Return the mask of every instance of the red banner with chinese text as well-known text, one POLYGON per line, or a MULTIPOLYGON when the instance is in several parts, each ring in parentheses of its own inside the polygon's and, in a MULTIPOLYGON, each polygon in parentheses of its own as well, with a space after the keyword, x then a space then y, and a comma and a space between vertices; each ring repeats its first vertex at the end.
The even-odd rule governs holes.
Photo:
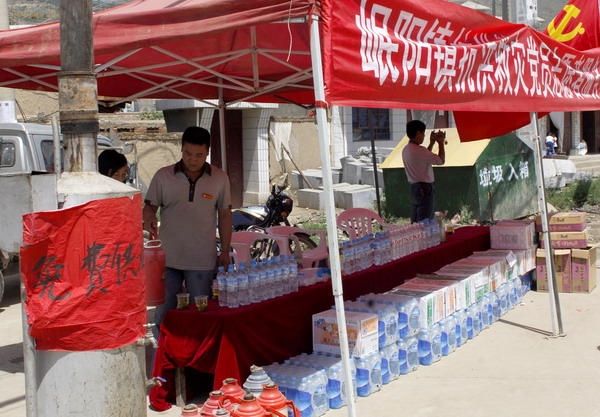
POLYGON ((351 0, 344 2, 330 2, 331 10, 324 36, 324 56, 327 98, 331 104, 368 107, 466 111, 505 112, 513 113, 524 112, 574 111, 596 109, 600 95, 600 50, 577 51, 527 26, 509 23, 453 3, 436 0, 405 1, 399 0, 351 0))
POLYGON ((23 246, 21 250, 21 269, 27 295, 26 308, 31 335, 36 341, 36 350, 86 351, 117 348, 134 342, 145 333, 143 326, 146 322, 145 283, 142 267, 143 246, 141 212, 141 195, 131 197, 126 197, 97 200, 78 206, 62 210, 29 214, 24 216, 23 246))

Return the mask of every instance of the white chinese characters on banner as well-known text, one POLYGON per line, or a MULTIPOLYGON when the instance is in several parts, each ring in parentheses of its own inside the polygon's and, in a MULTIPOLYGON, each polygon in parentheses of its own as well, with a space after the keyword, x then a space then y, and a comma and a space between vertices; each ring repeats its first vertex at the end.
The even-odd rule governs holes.
POLYGON ((600 99, 600 59, 582 54, 574 55, 551 48, 531 32, 524 33, 516 32, 506 35, 498 33, 475 33, 455 22, 441 21, 437 18, 425 19, 405 10, 397 10, 369 0, 361 0, 360 13, 354 18, 361 33, 360 52, 363 72, 371 72, 382 86, 387 80, 406 86, 432 86, 438 91, 446 90, 462 94, 490 92, 507 96, 516 96, 600 99))
POLYGON ((506 178, 505 177, 502 165, 493 165, 491 168, 485 167, 479 170, 479 184, 483 187, 488 187, 494 184, 497 184, 504 181, 517 181, 521 179, 525 179, 529 177, 529 168, 528 161, 520 161, 518 168, 518 173, 512 163, 507 163, 508 171, 506 178))

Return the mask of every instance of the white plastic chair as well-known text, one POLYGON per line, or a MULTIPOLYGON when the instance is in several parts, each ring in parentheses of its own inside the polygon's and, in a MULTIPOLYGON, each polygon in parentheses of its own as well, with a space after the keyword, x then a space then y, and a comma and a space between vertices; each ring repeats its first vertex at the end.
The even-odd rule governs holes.
POLYGON ((385 223, 379 215, 371 210, 364 208, 353 208, 346 210, 339 215, 336 222, 338 228, 347 232, 351 241, 373 233, 373 223, 377 222, 382 229, 394 227, 396 225, 385 223))
MULTIPOLYGON (((279 254, 290 256, 288 240, 279 236, 275 236, 268 233, 243 231, 232 233, 231 240, 231 247, 234 251, 232 255, 237 267, 241 263, 249 263, 253 258, 252 250, 261 250, 262 248, 257 248, 256 243, 262 241, 262 244, 269 245, 269 240, 275 242, 279 249, 279 254)), ((271 254, 265 253, 267 256, 271 254)))
POLYGON ((328 252, 326 236, 326 232, 322 230, 312 230, 289 226, 273 226, 265 229, 270 235, 284 237, 288 240, 288 251, 290 251, 290 244, 293 243, 295 248, 294 253, 297 259, 300 259, 303 268, 317 267, 321 261, 328 262, 328 252), (319 239, 319 243, 315 248, 302 250, 302 244, 307 245, 307 237, 313 242, 308 244, 311 245, 315 243, 313 239, 310 239, 310 235, 318 235, 319 239))

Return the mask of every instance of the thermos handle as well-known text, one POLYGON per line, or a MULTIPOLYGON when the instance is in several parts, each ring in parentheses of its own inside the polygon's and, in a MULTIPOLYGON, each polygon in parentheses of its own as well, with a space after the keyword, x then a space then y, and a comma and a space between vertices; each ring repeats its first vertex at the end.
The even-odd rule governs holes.
POLYGON ((153 248, 161 248, 162 244, 162 241, 160 240, 150 240, 144 243, 144 248, 152 249, 153 248))

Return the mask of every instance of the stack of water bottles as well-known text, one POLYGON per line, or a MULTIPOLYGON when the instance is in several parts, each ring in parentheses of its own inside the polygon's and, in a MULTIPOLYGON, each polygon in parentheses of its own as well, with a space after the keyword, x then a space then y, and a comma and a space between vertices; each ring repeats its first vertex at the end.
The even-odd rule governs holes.
POLYGON ((219 306, 234 308, 260 302, 267 299, 298 291, 298 267, 293 255, 289 257, 282 255, 277 257, 272 257, 259 262, 253 260, 247 269, 245 263, 241 263, 236 269, 234 264, 229 265, 227 272, 222 266, 218 268, 216 283, 218 290, 219 306))
POLYGON ((515 278, 501 285, 497 290, 484 295, 481 300, 457 311, 426 329, 420 329, 418 336, 418 348, 419 364, 424 365, 430 365, 451 353, 494 323, 509 310, 513 308, 520 303, 524 295, 528 291, 528 287, 522 284, 520 278, 515 278))
POLYGON ((390 304, 372 302, 371 300, 347 301, 343 304, 346 310, 372 314, 377 316, 378 320, 378 341, 379 351, 375 351, 366 355, 355 358, 355 363, 357 371, 357 394, 360 396, 367 396, 381 389, 381 385, 390 381, 398 377, 399 373, 399 364, 397 343, 399 334, 398 329, 398 313, 396 307, 390 304))
POLYGON ((417 349, 418 343, 416 336, 419 331, 419 306, 417 301, 412 297, 389 293, 383 294, 375 294, 371 293, 359 297, 357 301, 366 302, 372 305, 383 305, 392 307, 397 314, 397 342, 388 345, 382 348, 380 347, 379 353, 382 359, 382 383, 385 384, 401 375, 417 369, 419 365, 419 361, 417 349))
MULTIPOLYGON (((309 367, 319 370, 324 370, 327 376, 327 382, 326 391, 328 400, 329 408, 333 409, 337 409, 347 404, 342 362, 341 356, 329 353, 317 353, 309 354, 303 353, 285 361, 286 364, 309 367)), ((353 389, 356 396, 356 368, 353 361, 350 361, 353 389)))
POLYGON ((374 235, 370 234, 357 239, 342 243, 340 247, 340 257, 342 273, 347 275, 367 269, 374 265, 379 266, 439 244, 441 240, 439 223, 434 220, 426 219, 418 223, 409 224, 388 228, 383 232, 379 232, 374 235))
POLYGON ((274 383, 278 385, 280 390, 288 400, 292 400, 301 413, 302 417, 317 417, 322 415, 329 410, 329 404, 327 390, 328 382, 328 378, 326 370, 307 366, 299 366, 287 362, 283 364, 272 363, 274 364, 262 367, 274 383))

